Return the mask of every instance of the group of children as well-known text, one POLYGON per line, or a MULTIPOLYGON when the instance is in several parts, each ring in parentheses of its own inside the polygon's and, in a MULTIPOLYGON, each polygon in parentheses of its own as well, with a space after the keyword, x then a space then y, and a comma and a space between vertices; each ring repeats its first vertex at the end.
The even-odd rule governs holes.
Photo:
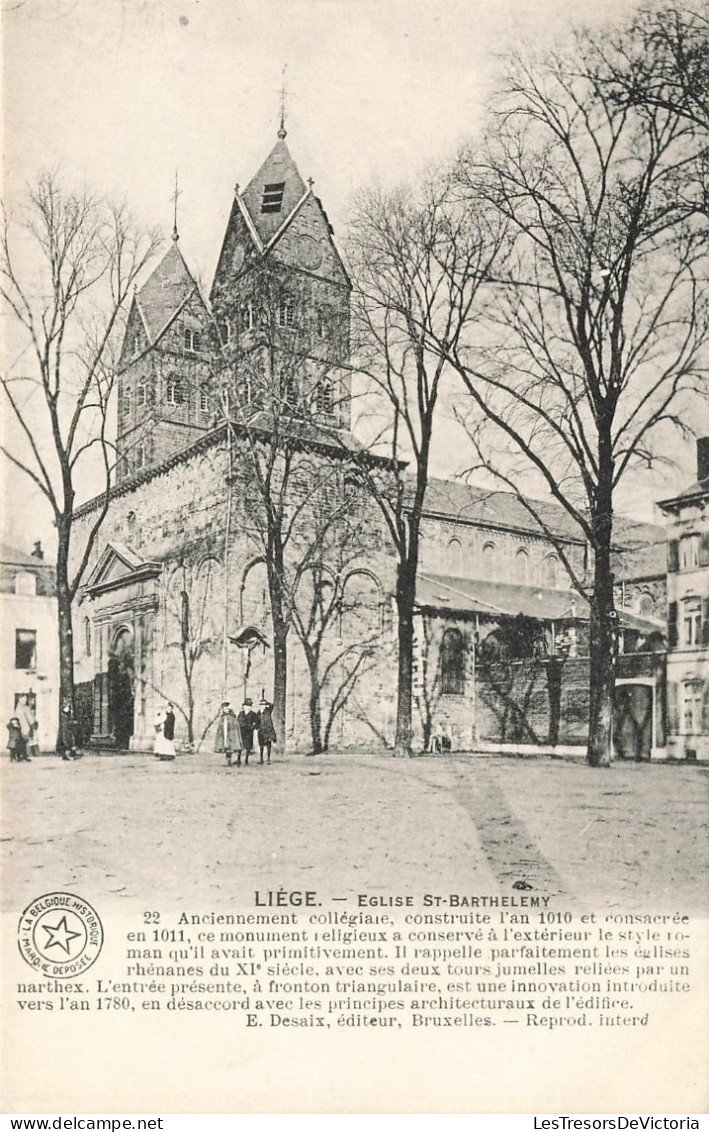
MULTIPOLYGON (((27 695, 19 695, 14 713, 8 722, 8 740, 7 744, 10 760, 20 762, 29 761, 38 755, 38 724, 35 712, 27 695)), ((60 752, 63 761, 70 761, 83 757, 78 748, 78 729, 70 707, 66 705, 62 711, 60 752)))
POLYGON ((246 697, 239 713, 235 714, 228 701, 223 701, 218 719, 215 741, 215 752, 225 754, 226 765, 240 767, 243 754, 245 766, 249 764, 249 757, 254 749, 254 736, 258 741, 261 765, 265 759, 270 764, 272 745, 278 741, 272 717, 273 705, 262 696, 256 712, 253 708, 253 701, 246 697), (236 764, 232 761, 236 755, 236 764))

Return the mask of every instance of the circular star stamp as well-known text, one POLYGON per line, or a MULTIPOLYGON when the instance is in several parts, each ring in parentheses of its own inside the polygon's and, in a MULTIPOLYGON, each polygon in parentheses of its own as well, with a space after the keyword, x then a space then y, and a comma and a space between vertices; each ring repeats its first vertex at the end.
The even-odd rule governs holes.
POLYGON ((103 944, 103 929, 100 918, 92 906, 82 897, 63 892, 54 892, 38 897, 29 904, 20 917, 18 929, 18 946, 23 959, 37 972, 56 978, 75 976, 87 970, 98 958, 103 944))

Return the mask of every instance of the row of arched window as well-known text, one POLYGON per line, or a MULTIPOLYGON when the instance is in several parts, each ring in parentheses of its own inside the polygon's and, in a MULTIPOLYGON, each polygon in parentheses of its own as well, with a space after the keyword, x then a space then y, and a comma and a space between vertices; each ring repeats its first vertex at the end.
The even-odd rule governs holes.
POLYGON ((471 573, 492 580, 514 581, 520 584, 539 585, 549 588, 557 588, 562 582, 564 575, 560 568, 560 559, 552 551, 545 555, 537 569, 525 547, 518 547, 511 560, 507 547, 498 547, 494 540, 489 540, 484 543, 478 556, 465 555, 461 540, 453 536, 448 543, 445 566, 447 571, 457 576, 465 576, 471 573))

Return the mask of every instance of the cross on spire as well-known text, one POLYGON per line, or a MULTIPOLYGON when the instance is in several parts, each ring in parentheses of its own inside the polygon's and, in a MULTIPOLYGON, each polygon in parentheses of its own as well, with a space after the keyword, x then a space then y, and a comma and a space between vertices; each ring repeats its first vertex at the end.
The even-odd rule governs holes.
POLYGON ((177 241, 179 239, 179 235, 177 221, 177 216, 178 198, 182 195, 182 191, 178 187, 178 171, 176 168, 175 175, 175 185, 173 193, 170 198, 174 206, 174 224, 172 236, 173 241, 177 241))
POLYGON ((287 67, 285 63, 282 68, 282 81, 280 95, 280 125, 278 133, 279 139, 284 140, 287 134, 285 127, 285 115, 286 85, 285 79, 287 67))

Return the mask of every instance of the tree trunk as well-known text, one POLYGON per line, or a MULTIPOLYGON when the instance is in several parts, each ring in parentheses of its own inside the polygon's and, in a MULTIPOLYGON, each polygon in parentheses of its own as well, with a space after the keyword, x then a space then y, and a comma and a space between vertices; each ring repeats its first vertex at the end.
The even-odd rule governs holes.
POLYGON ((398 566, 396 599, 398 615, 398 681, 395 748, 394 753, 395 757, 407 757, 411 755, 412 739, 413 648, 414 635, 413 626, 413 618, 415 595, 415 580, 416 572, 409 562, 400 562, 398 566))
POLYGON ((282 624, 274 618, 273 625, 273 701, 274 705, 273 716, 276 731, 285 753, 286 741, 286 706, 287 684, 287 632, 282 624))
POLYGON ((590 640, 589 644, 590 672, 589 731, 587 757, 588 764, 595 767, 609 767, 612 761, 613 717, 617 645, 617 616, 614 605, 613 578, 611 567, 612 493, 609 474, 604 479, 608 486, 604 489, 603 480, 599 486, 597 518, 594 524, 595 546, 593 590, 590 601, 590 640))
POLYGON ((321 702, 317 671, 311 668, 310 673, 311 685, 309 702, 311 733, 313 753, 316 754, 322 753, 324 749, 322 737, 322 723, 321 702))
POLYGON ((71 595, 68 578, 69 529, 59 526, 56 573, 58 632, 59 656, 59 696, 57 730, 57 750, 63 749, 63 708, 68 707, 73 718, 74 714, 74 672, 73 649, 72 612, 71 595))

